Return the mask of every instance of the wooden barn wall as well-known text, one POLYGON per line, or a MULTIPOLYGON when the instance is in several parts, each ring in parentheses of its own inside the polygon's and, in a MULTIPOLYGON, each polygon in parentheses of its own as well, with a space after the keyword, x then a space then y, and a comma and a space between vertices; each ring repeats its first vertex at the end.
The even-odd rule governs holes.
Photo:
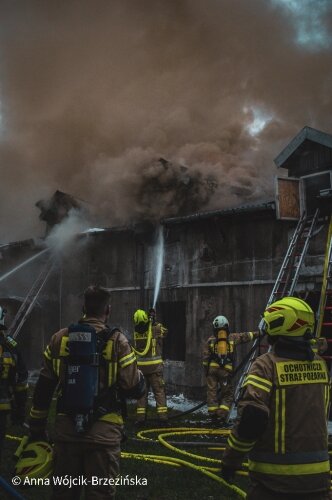
MULTIPOLYGON (((274 212, 268 211, 225 217, 220 217, 165 226, 165 256, 161 286, 157 309, 160 318, 165 324, 177 321, 185 325, 185 332, 177 332, 185 342, 185 360, 170 359, 165 361, 165 375, 168 386, 172 389, 195 395, 201 394, 205 382, 201 362, 201 352, 204 341, 211 333, 211 322, 216 315, 223 314, 229 318, 231 331, 244 331, 256 328, 284 256, 295 223, 276 220, 274 212), (185 317, 175 319, 162 316, 170 304, 178 304, 185 317)), ((26 339, 22 344, 26 350, 33 349, 33 354, 28 354, 30 368, 38 368, 45 343, 55 331, 78 319, 81 315, 82 292, 89 284, 94 283, 111 288, 112 312, 109 324, 120 326, 126 335, 131 338, 133 312, 140 307, 149 307, 152 303, 154 280, 153 253, 154 243, 154 233, 148 226, 145 231, 137 232, 133 230, 107 231, 93 234, 78 240, 59 257, 59 264, 56 271, 43 290, 38 301, 42 314, 35 313, 24 333, 24 339, 31 338, 31 346, 26 339)), ((0 284, 0 297, 18 296, 23 298, 36 278, 42 261, 36 262, 14 277, 0 284)), ((3 252, 0 262, 1 274, 37 251, 28 245, 3 252)), ((308 256, 308 279, 320 279, 322 258, 308 256)), ((324 226, 313 242, 310 252, 314 255, 323 255, 327 230, 324 226)))
POLYGON ((324 171, 332 168, 332 149, 326 146, 306 140, 298 149, 298 150, 292 157, 292 162, 290 166, 288 175, 291 177, 299 177, 324 171))

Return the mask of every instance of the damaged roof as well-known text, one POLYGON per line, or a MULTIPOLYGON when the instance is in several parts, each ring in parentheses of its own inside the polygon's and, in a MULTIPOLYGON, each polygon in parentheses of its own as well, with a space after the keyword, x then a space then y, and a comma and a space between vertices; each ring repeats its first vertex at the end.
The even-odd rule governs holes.
POLYGON ((271 201, 252 205, 245 205, 237 207, 210 211, 202 212, 185 216, 166 218, 161 221, 161 223, 166 225, 179 223, 186 222, 190 222, 203 219, 207 219, 213 217, 218 216, 239 215, 245 213, 264 211, 275 211, 276 207, 274 201, 271 201))

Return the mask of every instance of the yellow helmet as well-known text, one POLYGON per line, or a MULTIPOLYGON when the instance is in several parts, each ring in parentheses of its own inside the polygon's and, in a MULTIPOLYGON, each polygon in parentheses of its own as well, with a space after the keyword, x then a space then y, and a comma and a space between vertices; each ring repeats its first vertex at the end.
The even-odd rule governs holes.
POLYGON ((308 332, 313 334, 315 321, 313 311, 307 303, 301 299, 293 297, 285 297, 275 302, 268 306, 263 315, 263 318, 265 322, 265 329, 268 335, 273 336, 280 336, 299 337, 308 332))
POLYGON ((133 318, 135 325, 137 325, 140 323, 148 323, 149 321, 148 314, 143 310, 141 309, 139 309, 135 311, 133 318))
POLYGON ((18 458, 16 465, 14 475, 20 477, 23 482, 25 477, 34 478, 42 478, 44 479, 51 475, 53 471, 53 453, 52 446, 48 443, 44 441, 38 441, 27 443, 27 435, 22 441, 14 455, 18 458))

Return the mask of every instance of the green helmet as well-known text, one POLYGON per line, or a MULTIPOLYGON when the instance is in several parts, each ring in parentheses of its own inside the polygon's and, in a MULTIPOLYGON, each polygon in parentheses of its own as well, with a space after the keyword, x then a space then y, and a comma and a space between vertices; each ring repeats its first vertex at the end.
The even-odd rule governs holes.
POLYGON ((15 454, 18 458, 15 468, 15 475, 20 477, 23 481, 25 477, 34 478, 47 478, 53 471, 53 453, 52 446, 48 443, 44 441, 34 441, 26 444, 27 440, 25 436, 15 454))
POLYGON ((293 297, 285 297, 275 302, 268 306, 263 315, 266 333, 270 336, 300 337, 307 333, 313 333, 315 320, 313 311, 307 303, 301 299, 293 297))
POLYGON ((139 309, 135 311, 133 318, 135 325, 137 325, 141 323, 148 323, 149 321, 148 315, 144 310, 140 309, 139 309))

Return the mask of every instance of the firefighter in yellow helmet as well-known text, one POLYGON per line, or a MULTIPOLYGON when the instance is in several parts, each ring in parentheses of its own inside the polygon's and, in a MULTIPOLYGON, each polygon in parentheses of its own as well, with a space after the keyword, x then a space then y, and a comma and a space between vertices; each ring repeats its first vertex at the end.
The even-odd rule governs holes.
POLYGON ((242 397, 238 406, 238 419, 228 439, 223 457, 222 475, 227 480, 231 480, 235 470, 241 467, 244 455, 248 453, 251 484, 247 500, 310 500, 321 500, 330 498, 330 467, 328 449, 327 418, 329 410, 330 381, 326 365, 323 359, 313 352, 311 341, 314 329, 314 313, 308 304, 302 300, 294 297, 286 297, 271 304, 264 313, 264 328, 273 347, 271 351, 257 358, 252 365, 244 381, 242 397))
POLYGON ((167 408, 165 386, 163 375, 163 364, 162 353, 163 341, 168 331, 166 327, 156 321, 155 309, 150 309, 149 313, 139 308, 133 315, 135 329, 134 334, 134 343, 138 366, 143 373, 146 384, 146 392, 137 402, 137 424, 143 424, 146 419, 147 402, 149 389, 151 388, 155 398, 157 414, 159 421, 163 422, 167 422, 167 408))
POLYGON ((239 344, 249 342, 258 336, 258 332, 229 333, 229 322, 225 316, 219 315, 213 321, 213 334, 206 342, 203 349, 203 365, 205 370, 207 385, 207 400, 208 412, 213 424, 224 424, 228 415, 233 400, 234 390, 234 386, 232 380, 232 374, 234 366, 234 360, 236 352, 236 348, 239 344))

